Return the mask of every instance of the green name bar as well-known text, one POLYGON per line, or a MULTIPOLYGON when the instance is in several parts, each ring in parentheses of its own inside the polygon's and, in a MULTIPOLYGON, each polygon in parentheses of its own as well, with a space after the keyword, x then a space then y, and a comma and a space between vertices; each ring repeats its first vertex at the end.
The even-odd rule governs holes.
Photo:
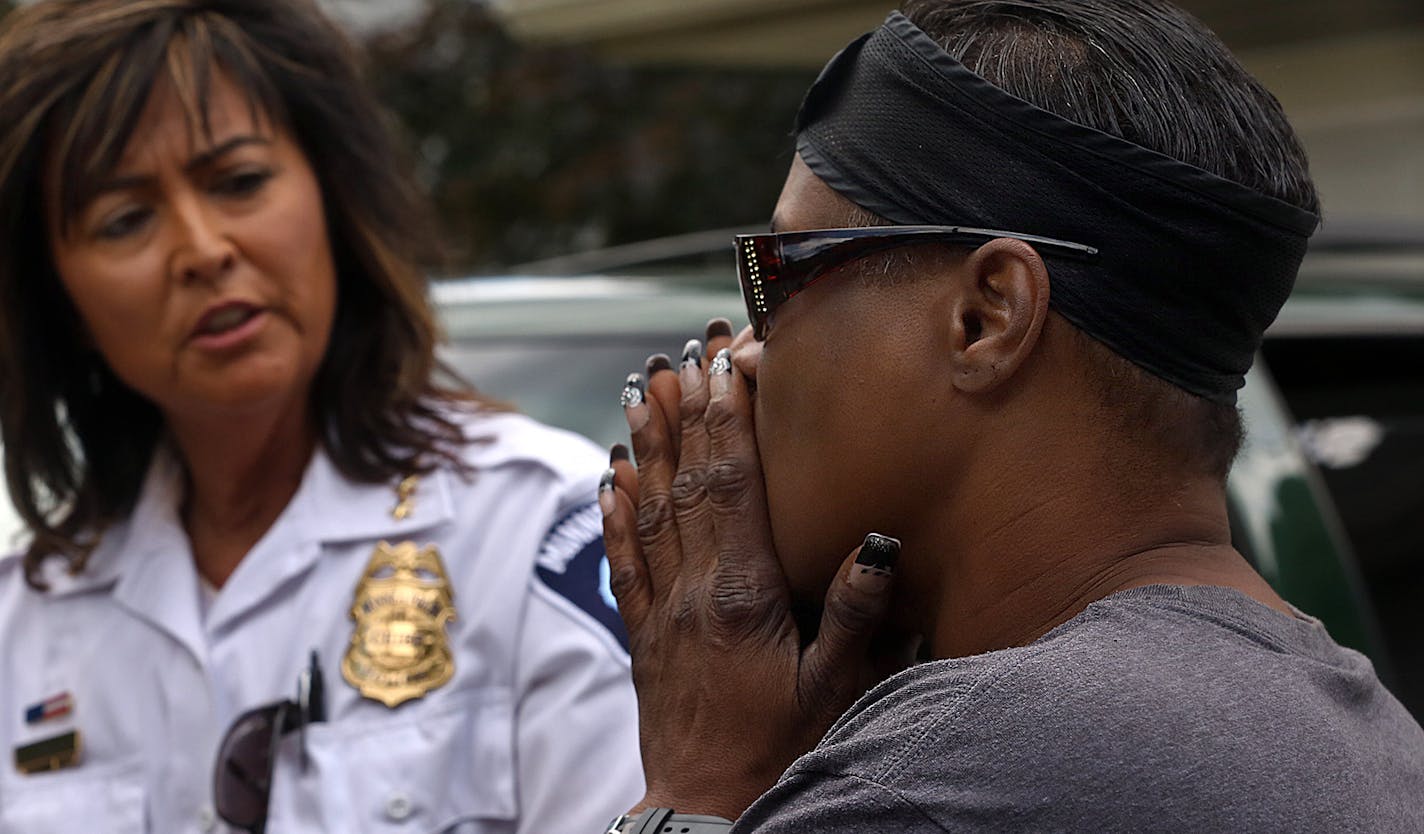
POLYGON ((15 749, 15 764, 18 771, 26 775, 52 771, 75 766, 79 763, 81 745, 78 731, 71 731, 64 734, 41 740, 15 749))

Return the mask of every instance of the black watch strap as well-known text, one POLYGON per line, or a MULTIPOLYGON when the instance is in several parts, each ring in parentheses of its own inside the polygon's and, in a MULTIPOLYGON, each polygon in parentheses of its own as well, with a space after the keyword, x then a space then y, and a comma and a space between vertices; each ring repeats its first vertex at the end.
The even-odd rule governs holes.
POLYGON ((727 834, 734 822, 718 817, 705 815, 679 814, 668 808, 650 808, 635 817, 622 816, 611 822, 606 834, 727 834))

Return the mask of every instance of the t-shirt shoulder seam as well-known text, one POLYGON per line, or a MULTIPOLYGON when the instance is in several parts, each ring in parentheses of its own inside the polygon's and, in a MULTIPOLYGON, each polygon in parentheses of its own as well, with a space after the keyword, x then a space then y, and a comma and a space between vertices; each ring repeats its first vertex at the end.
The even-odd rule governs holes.
POLYGON ((1147 611, 1156 612, 1167 611, 1188 616, 1196 622, 1208 624, 1228 624, 1234 627, 1229 630, 1265 644, 1278 651, 1295 655, 1300 654, 1298 648, 1283 640, 1269 624, 1251 621, 1214 604, 1209 607, 1197 605, 1187 611, 1155 604, 1161 598, 1131 598, 1113 600, 1114 605, 1133 609, 1139 612, 1147 611))
POLYGON ((898 790, 878 779, 843 771, 809 767, 796 769, 790 776, 794 778, 804 776, 818 776, 831 779, 840 779, 861 783, 886 795, 910 809, 936 831, 949 832, 949 830, 932 818, 921 805, 898 790))
MULTIPOLYGON (((925 742, 938 729, 957 717, 972 704, 998 689, 1000 685, 1023 665, 1047 652, 1050 648, 1060 645, 1059 640, 1077 641, 1082 633, 1078 632, 1060 635, 1056 640, 1032 644, 1023 648, 1011 658, 993 665, 975 675, 973 681, 954 699, 953 703, 932 721, 927 722, 902 748, 896 755, 890 757, 878 774, 878 778, 887 778, 917 760, 922 755, 925 742)), ((1084 614, 1096 619, 1096 612, 1084 614)))

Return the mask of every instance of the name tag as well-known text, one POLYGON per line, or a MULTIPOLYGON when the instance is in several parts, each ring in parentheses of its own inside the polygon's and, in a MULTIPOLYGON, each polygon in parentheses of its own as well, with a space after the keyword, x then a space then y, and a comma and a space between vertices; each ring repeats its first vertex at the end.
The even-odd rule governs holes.
POLYGON ((23 774, 30 775, 73 767, 79 764, 82 744, 78 731, 71 731, 66 733, 19 747, 15 749, 15 764, 18 771, 23 774))

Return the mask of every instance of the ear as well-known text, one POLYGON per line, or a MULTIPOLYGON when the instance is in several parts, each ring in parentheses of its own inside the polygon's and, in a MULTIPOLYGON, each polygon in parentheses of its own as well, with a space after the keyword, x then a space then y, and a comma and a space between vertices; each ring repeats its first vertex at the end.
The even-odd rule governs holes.
POLYGON ((959 286, 961 290, 953 305, 952 333, 954 342, 952 355, 955 388, 967 393, 982 393, 993 389, 1014 375, 1037 345, 1047 316, 1050 288, 1047 269, 1039 255, 1029 244, 1016 239, 997 238, 979 247, 963 263, 959 286))

